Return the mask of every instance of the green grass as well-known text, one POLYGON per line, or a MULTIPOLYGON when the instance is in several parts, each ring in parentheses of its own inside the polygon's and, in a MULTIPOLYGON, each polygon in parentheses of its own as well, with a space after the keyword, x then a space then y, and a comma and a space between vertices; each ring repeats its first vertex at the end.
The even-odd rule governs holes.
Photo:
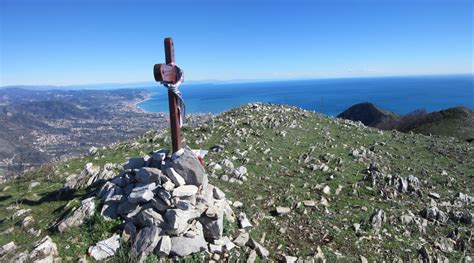
MULTIPOLYGON (((216 144, 224 144, 224 151, 217 153, 210 152, 205 159, 206 163, 219 162, 225 158, 231 159, 236 167, 245 164, 248 170, 248 180, 241 185, 210 178, 210 182, 222 189, 230 201, 241 201, 245 206, 234 209, 234 213, 245 212, 254 225, 251 231, 251 237, 257 240, 266 235, 264 245, 270 250, 273 259, 280 259, 282 254, 306 257, 316 254, 316 248, 320 246, 328 260, 355 261, 362 255, 369 259, 390 260, 397 256, 406 260, 416 258, 421 237, 432 248, 438 232, 444 235, 456 227, 463 231, 468 230, 467 226, 449 222, 442 225, 429 224, 426 233, 418 233, 416 226, 405 226, 411 236, 405 236, 397 218, 409 209, 415 214, 429 205, 429 199, 426 195, 430 190, 441 194, 442 198, 439 202, 451 200, 456 192, 471 193, 474 188, 474 154, 471 144, 446 138, 394 132, 380 132, 375 129, 356 126, 318 114, 281 106, 270 106, 264 111, 257 111, 250 106, 244 106, 217 116, 214 120, 194 128, 184 127, 183 132, 187 146, 206 149, 216 144), (369 161, 358 162, 351 154, 352 149, 362 147, 372 150, 374 160, 389 173, 403 176, 416 175, 422 182, 424 196, 420 197, 401 194, 391 200, 381 196, 378 188, 368 189, 371 185, 363 180, 369 161), (369 217, 377 209, 383 209, 389 219, 380 235, 373 234, 368 224, 369 217), (328 185, 331 189, 331 195, 326 197, 330 203, 327 209, 318 203, 324 194, 317 186, 328 185), (292 213, 287 216, 274 216, 273 212, 276 206, 293 207, 292 213), (326 163, 331 169, 326 172, 310 170, 309 164, 326 163), (318 205, 313 208, 305 208, 300 202, 310 199, 317 201, 318 205), (353 223, 360 223, 362 231, 357 235, 353 229, 353 223), (334 194, 339 185, 343 187, 339 195, 334 194), (448 176, 440 176, 443 170, 448 171, 448 176), (299 127, 293 128, 289 127, 293 121, 299 127), (285 137, 279 135, 282 130, 287 132, 285 137), (248 150, 244 157, 238 153, 248 150), (270 154, 262 153, 270 147, 270 154), (287 229, 283 235, 280 229, 287 229)), ((36 241, 46 234, 50 235, 58 245, 61 257, 67 261, 75 261, 78 257, 87 253, 87 248, 99 240, 110 237, 121 222, 104 220, 99 216, 95 216, 80 228, 71 229, 64 234, 59 234, 51 228, 58 217, 64 214, 88 194, 86 190, 79 191, 67 200, 53 199, 38 203, 27 201, 39 199, 60 189, 67 175, 80 172, 88 161, 100 167, 106 163, 124 163, 128 157, 140 156, 162 148, 169 148, 169 136, 164 132, 150 132, 134 140, 99 151, 98 157, 76 158, 34 171, 17 181, 5 184, 9 189, 0 193, 0 232, 13 227, 13 233, 0 236, 0 246, 12 240, 21 247, 18 251, 29 250, 36 241), (32 209, 30 213, 36 220, 33 227, 43 230, 41 237, 33 237, 14 224, 19 220, 10 218, 12 212, 5 208, 13 204, 32 209), (32 177, 42 184, 28 192, 28 186, 32 177)), ((113 262, 130 261, 129 244, 123 243, 113 262)), ((464 254, 460 250, 446 255, 438 250, 437 255, 445 256, 458 262, 464 254)), ((236 223, 226 222, 225 232, 230 235, 234 234, 236 223)), ((182 260, 186 262, 201 262, 201 255, 197 255, 182 260)), ((248 257, 244 250, 237 249, 242 259, 248 257)), ((468 205, 467 210, 473 212, 473 207, 468 205)))

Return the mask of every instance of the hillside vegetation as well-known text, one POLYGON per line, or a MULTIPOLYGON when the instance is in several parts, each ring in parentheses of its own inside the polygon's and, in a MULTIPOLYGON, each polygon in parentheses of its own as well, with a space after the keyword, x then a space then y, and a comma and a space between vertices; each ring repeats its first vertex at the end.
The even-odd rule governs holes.
POLYGON ((408 129, 414 132, 429 135, 450 136, 455 137, 461 140, 474 141, 474 111, 464 107, 456 107, 440 111, 430 113, 423 117, 421 121, 413 127, 408 127, 408 129))
MULTIPOLYGON (((204 159, 210 182, 220 188, 231 202, 235 215, 244 212, 251 221, 250 236, 270 251, 269 259, 259 256, 257 260, 284 260, 284 256, 346 262, 372 260, 392 262, 399 262, 417 259, 448 259, 453 262, 468 260, 474 253, 473 225, 474 201, 474 153, 472 144, 452 138, 400 133, 396 131, 381 131, 351 121, 333 118, 292 107, 268 104, 249 104, 221 114, 197 127, 183 129, 186 145, 192 148, 213 149, 204 159), (236 168, 242 166, 247 170, 245 178, 237 178, 230 164, 236 168)), ((22 252, 29 253, 37 241, 48 234, 57 245, 60 257, 67 262, 85 256, 89 247, 119 231, 121 224, 120 220, 106 220, 98 212, 81 226, 59 233, 56 224, 84 199, 101 186, 95 185, 79 190, 65 193, 62 189, 68 176, 81 173, 86 163, 90 162, 97 167, 104 167, 107 163, 122 164, 130 157, 143 156, 164 148, 169 148, 170 138, 167 131, 151 131, 131 141, 114 145, 91 156, 73 159, 38 169, 0 187, 0 247, 12 241, 17 245, 14 251, 2 255, 2 262, 17 257, 22 252), (25 226, 23 219, 29 215, 34 219, 25 226)), ((122 240, 120 250, 109 262, 134 261, 130 254, 130 244, 122 240)), ((236 247, 226 255, 230 260, 245 259, 253 254, 250 247, 236 247)), ((237 234, 237 222, 226 222, 224 233, 235 238, 237 234)), ((202 261, 212 256, 202 253, 185 259, 189 261, 202 261)), ((119 165, 113 165, 115 173, 119 173, 119 165)), ((146 260, 153 262, 158 257, 152 256, 146 260)))
POLYGON ((429 112, 422 110, 416 110, 404 116, 399 116, 394 113, 382 109, 371 103, 358 103, 352 106, 336 117, 356 121, 360 121, 366 125, 371 127, 375 127, 384 130, 397 130, 403 132, 413 132, 428 135, 432 135, 454 137, 464 141, 470 142, 474 140, 474 112, 468 108, 460 106, 439 111, 429 112))

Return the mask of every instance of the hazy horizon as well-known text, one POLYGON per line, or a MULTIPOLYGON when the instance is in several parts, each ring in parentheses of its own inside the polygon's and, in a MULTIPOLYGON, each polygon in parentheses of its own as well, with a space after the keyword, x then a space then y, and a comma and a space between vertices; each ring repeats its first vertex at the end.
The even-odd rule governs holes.
MULTIPOLYGON (((219 80, 188 80, 183 83, 183 85, 193 85, 218 84, 222 85, 226 84, 245 83, 277 82, 294 81, 340 80, 345 79, 366 79, 389 78, 421 78, 461 76, 469 76, 474 77, 474 73, 454 73, 450 74, 434 74, 412 75, 397 75, 375 76, 352 76, 308 78, 297 78, 275 79, 241 79, 219 80)), ((110 83, 97 83, 79 84, 63 85, 27 84, 20 84, 0 86, 0 89, 9 88, 33 88, 37 87, 43 89, 51 88, 52 89, 85 89, 83 90, 92 89, 111 89, 148 88, 156 86, 161 86, 161 84, 153 81, 138 81, 140 82, 110 83)))

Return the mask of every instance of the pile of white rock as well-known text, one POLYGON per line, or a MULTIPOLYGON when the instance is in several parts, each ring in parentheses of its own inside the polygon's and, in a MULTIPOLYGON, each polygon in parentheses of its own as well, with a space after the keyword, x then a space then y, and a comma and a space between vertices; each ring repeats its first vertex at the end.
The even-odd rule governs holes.
POLYGON ((210 162, 207 166, 211 172, 210 176, 228 182, 241 184, 245 181, 247 181, 247 168, 244 166, 240 166, 234 169, 234 165, 231 160, 227 159, 223 159, 222 161, 218 163, 214 162, 210 162))
MULTIPOLYGON (((222 191, 208 182, 207 175, 199 160, 192 150, 185 148, 170 156, 167 151, 163 150, 155 152, 150 156, 130 159, 124 166, 122 172, 111 180, 105 183, 97 194, 97 198, 104 202, 100 213, 107 218, 120 218, 124 220, 122 235, 125 239, 132 239, 132 255, 142 260, 149 254, 154 253, 159 256, 185 256, 198 252, 208 251, 212 253, 224 252, 235 246, 229 238, 223 235, 224 223, 224 217, 231 221, 235 220, 233 212, 222 191)), ((89 248, 89 254, 98 261, 114 255, 118 247, 118 234, 100 242, 95 246, 89 248)), ((91 207, 89 199, 83 206, 91 207)), ((79 211, 88 210, 79 208, 79 211)))

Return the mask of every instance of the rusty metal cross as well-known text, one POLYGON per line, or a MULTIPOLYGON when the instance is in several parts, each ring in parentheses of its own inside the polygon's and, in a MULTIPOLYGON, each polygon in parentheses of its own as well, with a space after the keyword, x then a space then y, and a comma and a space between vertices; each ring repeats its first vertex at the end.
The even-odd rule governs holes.
MULTIPOLYGON (((165 52, 165 56, 166 64, 154 64, 154 77, 157 82, 161 82, 163 84, 176 84, 179 79, 179 68, 175 64, 174 49, 173 42, 172 38, 165 38, 164 41, 165 52)), ((170 119, 170 123, 172 143, 172 147, 173 153, 181 149, 181 131, 179 117, 178 102, 178 98, 176 94, 170 90, 168 90, 169 107, 170 119)))

